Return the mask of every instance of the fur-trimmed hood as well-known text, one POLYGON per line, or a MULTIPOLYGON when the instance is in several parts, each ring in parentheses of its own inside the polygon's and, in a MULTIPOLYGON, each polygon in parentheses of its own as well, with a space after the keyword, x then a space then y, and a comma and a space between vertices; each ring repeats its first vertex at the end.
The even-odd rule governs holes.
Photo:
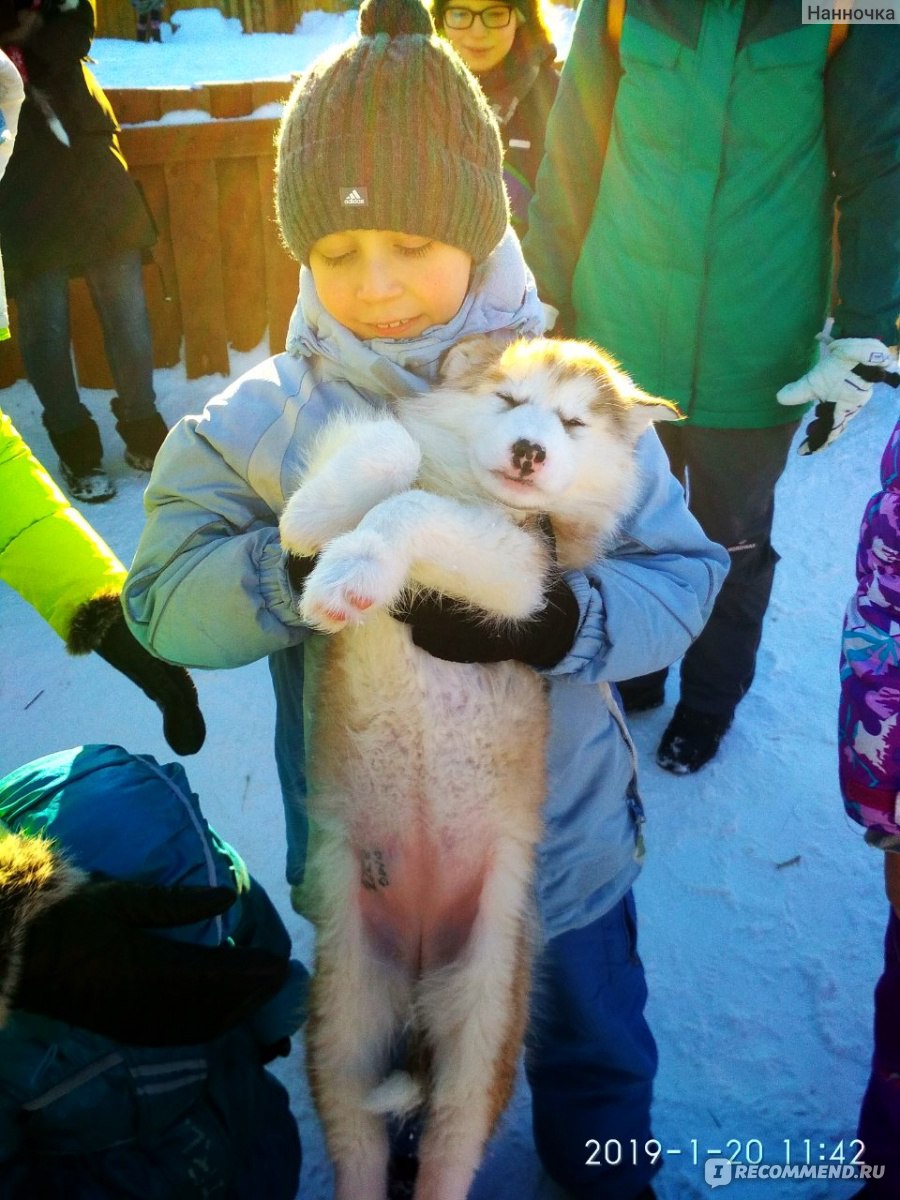
POLYGON ((86 878, 85 873, 69 863, 51 841, 43 837, 15 834, 0 823, 0 1029, 6 1024, 10 1007, 22 970, 22 955, 29 923, 52 905, 70 895, 86 878))

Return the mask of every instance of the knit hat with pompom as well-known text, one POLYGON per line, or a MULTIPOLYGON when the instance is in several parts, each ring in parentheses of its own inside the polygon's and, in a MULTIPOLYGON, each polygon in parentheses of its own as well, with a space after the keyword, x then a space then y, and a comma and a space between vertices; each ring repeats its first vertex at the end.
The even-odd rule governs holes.
POLYGON ((499 244, 508 224, 508 204, 502 176, 502 146, 496 122, 479 85, 449 45, 437 36, 429 13, 419 0, 365 0, 359 12, 359 38, 348 47, 319 59, 297 82, 286 108, 278 136, 276 202, 282 237, 297 260, 307 263, 310 247, 321 237, 351 229, 388 230, 431 238, 465 250, 479 263, 499 244))

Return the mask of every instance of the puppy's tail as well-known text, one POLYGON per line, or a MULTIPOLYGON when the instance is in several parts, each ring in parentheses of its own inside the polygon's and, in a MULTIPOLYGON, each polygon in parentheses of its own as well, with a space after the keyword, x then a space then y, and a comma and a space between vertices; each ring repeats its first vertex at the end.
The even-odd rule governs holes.
POLYGON ((420 1108, 423 1102, 422 1090, 418 1082, 406 1071, 395 1071, 390 1075, 370 1093, 364 1104, 365 1110, 376 1115, 404 1118, 411 1115, 420 1108))

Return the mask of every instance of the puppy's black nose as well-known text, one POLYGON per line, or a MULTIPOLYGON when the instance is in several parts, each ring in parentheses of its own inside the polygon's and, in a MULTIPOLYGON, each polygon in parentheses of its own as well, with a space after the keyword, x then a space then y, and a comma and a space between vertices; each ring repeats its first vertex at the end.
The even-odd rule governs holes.
POLYGON ((511 449, 511 456, 514 469, 518 471, 520 475, 526 476, 534 472, 536 466, 540 466, 546 458, 546 450, 539 444, 531 442, 524 438, 520 438, 513 445, 511 449))

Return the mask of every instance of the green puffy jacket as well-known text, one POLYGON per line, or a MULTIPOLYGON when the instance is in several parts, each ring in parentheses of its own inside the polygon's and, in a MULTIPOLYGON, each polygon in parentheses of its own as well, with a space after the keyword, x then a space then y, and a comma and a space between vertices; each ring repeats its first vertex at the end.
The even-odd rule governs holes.
POLYGON ((86 603, 100 596, 120 593, 126 574, 125 566, 78 512, 73 508, 22 439, 9 418, 0 411, 0 577, 22 595, 65 641, 69 642, 74 616, 86 603))
POLYGON ((560 309, 565 327, 608 348, 645 389, 675 400, 695 424, 712 428, 760 428, 796 421, 799 412, 779 406, 774 393, 809 368, 815 339, 829 310, 833 213, 838 200, 841 261, 835 335, 876 337, 893 344, 900 305, 900 27, 854 25, 836 53, 828 55, 831 25, 800 25, 800 4, 718 0, 628 0, 619 38, 610 30, 608 0, 582 0, 548 135, 524 248, 543 299, 560 309))

